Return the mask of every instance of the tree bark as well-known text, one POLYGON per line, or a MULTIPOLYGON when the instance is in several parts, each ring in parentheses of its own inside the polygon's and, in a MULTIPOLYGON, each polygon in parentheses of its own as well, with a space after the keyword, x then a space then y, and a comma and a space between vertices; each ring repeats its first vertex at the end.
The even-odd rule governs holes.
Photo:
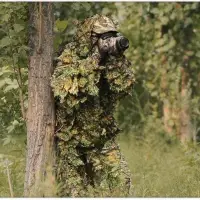
POLYGON ((38 2, 34 3, 29 3, 30 28, 29 35, 30 59, 28 77, 28 103, 27 126, 27 153, 26 168, 24 192, 24 196, 47 196, 45 186, 45 182, 50 176, 52 180, 48 180, 48 185, 54 185, 53 171, 54 157, 54 146, 55 112, 54 99, 50 83, 50 79, 53 72, 53 16, 52 3, 47 3, 38 2))
MULTIPOLYGON (((180 95, 180 100, 179 104, 180 104, 178 107, 172 104, 169 99, 165 98, 163 102, 163 118, 164 126, 166 133, 170 135, 171 136, 175 133, 177 134, 176 135, 180 140, 183 143, 190 141, 193 137, 191 127, 191 117, 189 101, 190 101, 190 95, 189 91, 188 86, 189 75, 185 68, 182 67, 181 70, 180 95), (174 123, 172 124, 169 123, 170 119, 174 123)), ((166 93, 167 86, 166 75, 163 75, 162 84, 162 88, 166 93)))

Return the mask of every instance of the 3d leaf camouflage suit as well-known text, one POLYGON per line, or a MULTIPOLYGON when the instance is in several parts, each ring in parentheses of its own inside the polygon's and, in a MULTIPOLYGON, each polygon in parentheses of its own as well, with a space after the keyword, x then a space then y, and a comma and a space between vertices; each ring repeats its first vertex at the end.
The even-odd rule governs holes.
POLYGON ((123 54, 124 50, 128 47, 128 40, 122 36, 117 32, 115 24, 109 18, 100 15, 96 15, 79 23, 73 42, 66 45, 64 50, 58 59, 58 63, 52 78, 52 85, 57 103, 57 131, 56 135, 57 139, 57 179, 59 183, 59 196, 81 197, 92 196, 128 196, 130 188, 130 174, 125 162, 121 155, 119 147, 116 143, 116 135, 120 132, 114 119, 113 114, 117 101, 126 95, 131 91, 134 81, 134 77, 129 62, 123 54))

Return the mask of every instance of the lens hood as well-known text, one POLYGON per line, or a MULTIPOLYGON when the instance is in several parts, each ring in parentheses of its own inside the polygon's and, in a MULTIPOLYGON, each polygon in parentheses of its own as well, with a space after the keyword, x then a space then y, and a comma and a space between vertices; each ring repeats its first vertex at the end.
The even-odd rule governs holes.
POLYGON ((126 50, 129 46, 129 40, 126 38, 122 36, 117 40, 117 46, 120 51, 122 51, 126 50))

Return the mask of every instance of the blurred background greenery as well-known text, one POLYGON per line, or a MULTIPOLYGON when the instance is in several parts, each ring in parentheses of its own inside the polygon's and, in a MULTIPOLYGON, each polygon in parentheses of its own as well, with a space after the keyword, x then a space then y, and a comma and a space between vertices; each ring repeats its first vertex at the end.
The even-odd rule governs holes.
MULTIPOLYGON (((71 40, 75 30, 74 20, 81 20, 96 14, 104 14, 111 17, 119 23, 119 29, 130 41, 130 47, 125 54, 132 63, 136 78, 136 82, 131 95, 120 101, 116 109, 116 118, 122 131, 118 139, 132 174, 132 180, 134 188, 134 196, 141 197, 200 197, 200 149, 199 145, 200 137, 200 81, 200 2, 191 3, 161 2, 148 3, 124 2, 111 3, 79 2, 73 3, 54 3, 55 30, 55 39, 54 46, 55 52, 59 52, 59 46, 71 40)), ((22 196, 25 168, 26 128, 21 113, 20 103, 23 102, 27 109, 28 59, 28 29, 30 28, 28 20, 28 3, 21 3, 0 3, 0 125, 0 197, 22 196), (21 77, 17 77, 20 71, 21 77)))

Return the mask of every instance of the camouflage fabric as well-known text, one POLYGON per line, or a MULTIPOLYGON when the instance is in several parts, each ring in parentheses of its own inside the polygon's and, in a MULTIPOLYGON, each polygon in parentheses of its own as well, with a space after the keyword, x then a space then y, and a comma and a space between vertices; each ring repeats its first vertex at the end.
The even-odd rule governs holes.
POLYGON ((106 23, 109 24, 107 31, 116 30, 114 24, 111 20, 103 16, 97 15, 88 19, 78 25, 77 33, 73 42, 66 45, 65 49, 59 57, 57 66, 52 77, 52 86, 56 100, 57 118, 57 129, 56 133, 57 141, 57 164, 56 169, 57 179, 59 183, 59 196, 81 197, 128 196, 131 184, 130 181, 130 174, 127 165, 122 156, 119 147, 116 143, 116 136, 119 132, 113 115, 116 104, 118 100, 126 95, 131 91, 134 80, 134 76, 129 62, 124 55, 117 57, 110 57, 104 66, 99 65, 99 57, 98 48, 92 45, 93 42, 91 36, 96 29, 100 33, 100 28, 102 23, 102 31, 106 32, 106 23))

